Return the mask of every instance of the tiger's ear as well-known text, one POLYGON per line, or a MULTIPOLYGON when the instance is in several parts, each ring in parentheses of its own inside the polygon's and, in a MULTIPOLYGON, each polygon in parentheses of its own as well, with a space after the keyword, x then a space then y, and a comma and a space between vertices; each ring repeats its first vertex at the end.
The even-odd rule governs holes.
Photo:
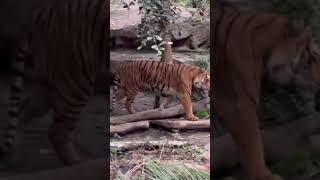
POLYGON ((312 40, 312 33, 310 28, 308 27, 307 26, 297 38, 296 37, 295 44, 296 48, 297 58, 294 59, 293 62, 294 65, 297 65, 301 59, 300 57, 307 47, 307 46, 311 44, 312 40))

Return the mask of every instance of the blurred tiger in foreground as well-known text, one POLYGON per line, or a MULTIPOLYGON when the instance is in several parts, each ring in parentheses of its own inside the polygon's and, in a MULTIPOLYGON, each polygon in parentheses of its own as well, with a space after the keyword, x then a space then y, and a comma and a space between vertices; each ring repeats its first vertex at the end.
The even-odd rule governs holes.
POLYGON ((135 97, 141 89, 147 89, 161 93, 160 104, 160 109, 163 109, 168 102, 170 95, 177 95, 181 102, 185 110, 187 120, 194 121, 200 119, 193 114, 191 98, 192 88, 193 87, 198 89, 209 90, 210 86, 210 77, 209 72, 199 67, 193 65, 179 64, 169 64, 164 62, 149 60, 138 60, 131 62, 122 64, 119 68, 115 76, 113 94, 113 100, 111 108, 112 110, 116 101, 120 101, 125 98, 126 98, 125 106, 130 114, 135 113, 133 105, 135 97))
POLYGON ((94 84, 97 72, 103 66, 107 66, 106 57, 107 38, 106 33, 107 29, 106 22, 109 1, 103 0, 62 0, 53 2, 46 7, 38 10, 34 15, 28 30, 21 41, 19 48, 17 48, 16 57, 13 64, 13 78, 10 90, 9 124, 5 141, 1 147, 1 155, 4 161, 13 158, 13 154, 17 140, 22 134, 23 128, 32 122, 33 119, 44 116, 52 107, 54 113, 54 118, 48 133, 49 139, 60 160, 66 165, 70 165, 79 162, 79 158, 72 143, 71 137, 74 129, 80 117, 80 113, 87 103, 89 98, 94 92, 94 84), (26 98, 21 98, 23 94, 26 98))
POLYGON ((307 28, 302 28, 291 23, 286 18, 270 13, 258 12, 254 10, 240 8, 230 5, 223 5, 213 9, 213 16, 215 21, 212 23, 213 27, 213 48, 215 57, 213 64, 215 74, 213 91, 215 100, 214 107, 215 111, 219 116, 222 123, 231 133, 242 154, 244 167, 248 174, 250 180, 274 180, 280 178, 272 174, 265 164, 263 145, 261 138, 261 134, 258 128, 258 122, 257 109, 260 103, 261 88, 263 79, 268 79, 274 82, 284 85, 294 84, 303 86, 310 85, 319 87, 320 83, 320 51, 314 44, 311 31, 307 28))

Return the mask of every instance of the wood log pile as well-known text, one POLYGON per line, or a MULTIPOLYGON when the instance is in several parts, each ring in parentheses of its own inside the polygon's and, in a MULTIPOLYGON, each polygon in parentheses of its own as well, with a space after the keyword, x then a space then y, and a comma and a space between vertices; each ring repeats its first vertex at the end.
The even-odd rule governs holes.
MULTIPOLYGON (((189 121, 183 118, 175 118, 185 114, 185 110, 181 104, 165 109, 159 110, 161 109, 153 109, 122 116, 112 116, 110 119, 110 134, 125 134, 134 131, 147 129, 151 126, 156 126, 168 129, 193 130, 197 129, 206 130, 210 130, 210 120, 208 119, 196 121, 189 121)), ((205 98, 205 99, 192 103, 194 112, 196 112, 206 105, 209 101, 209 98, 205 98)))

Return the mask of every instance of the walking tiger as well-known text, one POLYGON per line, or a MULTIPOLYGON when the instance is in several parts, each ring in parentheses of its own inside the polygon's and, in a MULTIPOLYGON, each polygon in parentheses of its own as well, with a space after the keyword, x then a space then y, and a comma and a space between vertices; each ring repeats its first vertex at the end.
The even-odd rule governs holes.
POLYGON ((167 103, 170 95, 177 95, 181 102, 185 110, 187 120, 194 121, 200 119, 193 114, 191 97, 192 86, 198 89, 209 90, 210 88, 210 74, 205 70, 194 65, 178 64, 170 64, 163 62, 151 60, 138 60, 122 64, 119 68, 115 76, 115 84, 113 92, 113 100, 111 108, 112 109, 117 99, 119 101, 127 97, 125 105, 129 113, 136 113, 133 107, 133 103, 136 96, 141 88, 160 92, 162 96, 160 99, 160 109, 163 109, 167 103))

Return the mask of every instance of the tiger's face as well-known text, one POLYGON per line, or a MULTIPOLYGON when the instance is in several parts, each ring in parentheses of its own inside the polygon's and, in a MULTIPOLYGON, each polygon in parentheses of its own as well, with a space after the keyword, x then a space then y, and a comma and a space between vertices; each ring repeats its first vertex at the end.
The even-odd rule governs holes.
POLYGON ((320 88, 320 52, 318 48, 315 44, 311 43, 306 49, 295 69, 294 72, 296 74, 294 79, 296 83, 301 85, 315 87, 320 88))
POLYGON ((273 81, 281 85, 294 84, 301 86, 316 87, 320 88, 320 52, 318 48, 312 40, 312 38, 309 28, 302 33, 300 37, 290 39, 287 41, 279 44, 273 51, 270 57, 269 61, 267 65, 269 76, 273 81))
POLYGON ((210 90, 210 76, 208 72, 206 71, 204 71, 200 73, 194 78, 193 83, 193 87, 197 89, 200 89, 208 91, 210 90))

